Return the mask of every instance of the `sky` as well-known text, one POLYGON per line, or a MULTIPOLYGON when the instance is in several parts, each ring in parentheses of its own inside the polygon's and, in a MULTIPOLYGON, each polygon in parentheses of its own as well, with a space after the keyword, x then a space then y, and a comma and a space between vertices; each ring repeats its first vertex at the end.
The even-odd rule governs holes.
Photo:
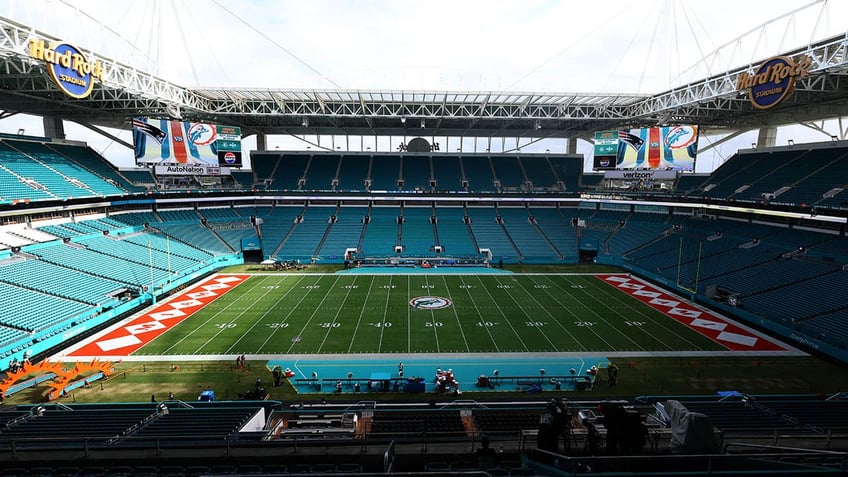
MULTIPOLYGON (((184 86, 260 88, 465 91, 469 90, 600 93, 655 93, 762 59, 848 30, 848 1, 750 0, 595 0, 591 2, 538 0, 398 1, 330 0, 291 1, 263 0, 149 0, 137 3, 97 0, 0 0, 0 15, 184 86)), ((65 123, 66 138, 86 141, 118 166, 132 166, 132 151, 81 126, 65 123)), ((755 130, 699 156, 698 172, 713 170, 737 150, 757 141, 755 130)), ((41 119, 19 115, 0 121, 0 131, 41 135, 41 119)), ((779 129, 777 144, 829 140, 829 135, 801 127, 779 129)), ((269 149, 303 149, 318 142, 316 137, 274 136, 268 138, 269 149)), ((551 140, 521 147, 525 152, 565 152, 564 140, 551 140)), ((591 154, 589 143, 578 141, 578 152, 591 154)), ((377 140, 379 150, 389 150, 389 137, 377 140)), ((835 121, 823 124, 831 134, 839 134, 835 121)), ((701 136, 701 148, 720 138, 701 136)), ((129 130, 112 132, 130 143, 129 130)), ((245 150, 255 147, 254 137, 244 140, 245 150)), ((474 148, 468 139, 461 144, 464 149, 474 148)), ((507 140, 506 149, 515 148, 515 140, 507 140)), ((391 138, 394 146, 403 139, 391 138)), ((350 144, 361 144, 357 136, 350 144)))

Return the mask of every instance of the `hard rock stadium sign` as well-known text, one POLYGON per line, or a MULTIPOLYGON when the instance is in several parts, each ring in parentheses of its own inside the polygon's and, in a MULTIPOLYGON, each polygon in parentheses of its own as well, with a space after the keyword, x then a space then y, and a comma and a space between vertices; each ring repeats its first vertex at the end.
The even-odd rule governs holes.
POLYGON ((752 74, 745 72, 740 73, 737 79, 737 91, 743 91, 748 90, 749 98, 754 107, 761 109, 768 109, 775 106, 785 99, 791 92, 797 77, 807 77, 813 60, 808 56, 803 56, 795 60, 785 56, 776 56, 767 60, 752 74))
POLYGON ((58 42, 53 42, 48 46, 44 39, 30 39, 29 50, 30 57, 45 62, 49 76, 57 87, 67 95, 79 99, 87 98, 92 90, 94 77, 102 82, 104 73, 101 61, 91 61, 77 48, 66 43, 58 42))

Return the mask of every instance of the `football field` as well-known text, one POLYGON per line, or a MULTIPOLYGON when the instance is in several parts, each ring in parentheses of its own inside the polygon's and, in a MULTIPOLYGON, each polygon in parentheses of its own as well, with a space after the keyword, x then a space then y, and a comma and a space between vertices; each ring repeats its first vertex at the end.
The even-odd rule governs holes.
POLYGON ((603 352, 719 351, 727 348, 591 275, 524 274, 476 275, 386 275, 306 274, 302 275, 254 275, 142 347, 132 355, 228 355, 392 353, 603 352))

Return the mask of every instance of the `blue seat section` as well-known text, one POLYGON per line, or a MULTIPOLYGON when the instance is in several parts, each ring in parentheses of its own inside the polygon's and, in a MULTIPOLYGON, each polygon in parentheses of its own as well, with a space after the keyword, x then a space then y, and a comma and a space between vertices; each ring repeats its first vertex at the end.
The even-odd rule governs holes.
MULTIPOLYGON (((88 191, 90 196, 106 196, 125 195, 127 191, 109 182, 105 178, 98 175, 67 156, 59 153, 55 148, 40 143, 19 141, 13 143, 15 148, 24 152, 57 173, 69 179, 78 181, 88 191)), ((68 146, 64 150, 69 153, 72 146, 68 146)), ((77 146, 72 149, 84 150, 77 146)), ((114 180, 120 178, 116 176, 114 180)))
POLYGON ((499 211, 503 219, 504 226, 520 252, 524 263, 548 263, 559 260, 559 256, 539 231, 535 224, 531 223, 527 208, 499 207, 499 211))
POLYGON ((567 192, 577 192, 579 188, 579 181, 580 177, 583 173, 583 156, 550 156, 548 159, 555 174, 559 181, 563 183, 567 192))
POLYGON ((256 152, 251 155, 251 166, 255 174, 257 186, 262 186, 266 183, 272 187, 277 187, 273 182, 273 174, 277 167, 277 165, 282 157, 280 153, 260 152, 256 152))
POLYGON ((144 189, 138 186, 141 184, 146 185, 152 185, 156 183, 150 169, 125 169, 120 171, 120 174, 128 180, 139 189, 144 189))
POLYGON ((249 189, 253 188, 255 183, 255 176, 253 171, 241 170, 232 170, 231 174, 236 184, 242 188, 249 189))
POLYGON ((0 316, 0 324, 30 332, 39 331, 79 315, 90 309, 90 305, 81 301, 73 300, 9 284, 4 282, 0 282, 0 309, 4 310, 0 316))
POLYGON ((379 257, 395 255, 394 248, 398 243, 398 235, 399 231, 397 222, 397 218, 400 214, 400 208, 392 206, 388 207, 373 206, 370 210, 370 222, 366 225, 365 232, 360 251, 363 256, 370 257, 379 257))
POLYGON ((831 197, 819 199, 815 204, 817 208, 848 209, 848 184, 844 184, 840 187, 843 189, 831 197))
POLYGON ((430 155, 407 153, 400 157, 402 170, 401 177, 404 181, 403 190, 431 190, 430 183, 433 176, 432 171, 432 164, 430 155))
MULTIPOLYGON (((243 221, 223 222, 219 221, 209 222, 207 226, 215 231, 226 243, 231 249, 238 252, 242 250, 242 240, 257 238, 256 230, 250 222, 242 220, 243 221)), ((231 253, 228 250, 220 253, 231 253)))
MULTIPOLYGON (((848 153, 845 149, 839 149, 831 152, 835 157, 831 158, 830 162, 818 162, 819 168, 801 179, 794 182, 792 189, 778 196, 774 201, 799 205, 819 205, 823 198, 824 194, 837 187, 845 188, 848 184, 848 161, 846 157, 848 153)), ((819 158, 818 151, 813 151, 814 157, 819 158)))
POLYGON ((263 250, 266 255, 274 255, 278 250, 285 239, 294 226, 294 222, 297 216, 303 213, 305 207, 299 206, 279 206, 274 208, 266 207, 253 209, 249 209, 245 212, 244 209, 238 209, 239 213, 252 212, 257 218, 261 218, 263 222, 261 225, 263 245, 263 250))
POLYGON ((246 217, 241 216, 234 208, 225 207, 223 208, 206 208, 197 210, 201 216, 209 221, 223 221, 227 222, 232 221, 244 220, 246 217))
MULTIPOLYGON (((157 225, 158 229, 171 236, 178 237, 190 238, 193 245, 202 249, 214 255, 220 255, 234 252, 214 234, 209 228, 204 227, 199 221, 195 223, 163 224, 157 225)), ((233 250, 239 250, 238 248, 233 250)))
POLYGON ((347 248, 357 248, 362 232, 364 218, 367 214, 367 207, 340 207, 337 213, 337 220, 331 227, 318 254, 324 261, 330 260, 339 262, 344 260, 344 253, 347 248))
POLYGON ((195 222, 201 218, 196 211, 192 209, 159 209, 157 213, 163 222, 195 222))
POLYGON ((424 257, 434 255, 433 245, 436 245, 433 229, 433 225, 430 220, 434 210, 430 207, 416 207, 406 206, 403 210, 404 221, 401 226, 401 243, 405 248, 403 255, 413 257, 424 257))
POLYGON ((210 440, 221 441, 227 436, 237 434, 239 430, 253 416, 257 413, 259 406, 246 404, 242 406, 195 406, 191 408, 171 406, 167 415, 161 415, 157 418, 148 421, 126 439, 127 443, 131 444, 135 441, 157 438, 161 441, 171 440, 184 442, 187 436, 197 436, 191 441, 195 443, 210 440))
POLYGON ((341 164, 339 170, 337 190, 352 191, 362 191, 366 190, 365 181, 367 177, 371 160, 371 155, 358 155, 348 154, 341 157, 341 164))
POLYGON ((112 219, 131 226, 141 226, 145 224, 155 225, 162 222, 153 212, 135 212, 133 213, 117 214, 109 216, 112 219))
POLYGON ((494 171, 494 177, 501 183, 501 187, 505 188, 523 190, 527 181, 517 155, 498 155, 490 157, 492 167, 494 171))
POLYGON ((835 271, 835 265, 807 260, 791 259, 776 259, 756 266, 725 274, 710 281, 732 290, 745 296, 762 292, 784 286, 791 282, 807 280, 817 276, 835 271))
POLYGON ((379 154, 372 157, 370 174, 371 186, 371 190, 398 190, 398 186, 397 182, 400 177, 400 156, 392 154, 388 155, 379 154))
POLYGON ((310 158, 309 154, 297 153, 283 153, 281 157, 272 177, 272 183, 270 188, 274 190, 299 190, 300 186, 299 182, 304 178, 306 172, 306 168, 310 158))
POLYGON ((475 247, 473 239, 469 232, 468 225, 464 223, 465 210, 459 207, 436 207, 437 221, 437 228, 439 244, 442 246, 446 255, 455 256, 475 256, 479 255, 479 250, 475 247))
POLYGON ((104 303, 111 300, 109 294, 126 287, 126 285, 110 279, 84 273, 40 260, 27 259, 18 261, 12 260, 0 261, 0 281, 77 301, 81 301, 94 305, 104 303))
POLYGON ((431 158, 433 170, 433 177, 436 182, 436 189, 441 191, 450 190, 465 190, 462 186, 463 177, 462 173, 461 164, 459 157, 453 156, 435 156, 431 158))
POLYGON ((507 236, 502 225, 496 222, 497 211, 493 208, 489 207, 482 208, 474 207, 468 207, 467 210, 471 221, 471 228, 479 248, 483 249, 487 248, 491 250, 494 259, 514 262, 520 259, 520 257, 507 236))
POLYGON ((664 222, 668 219, 668 214, 654 213, 633 213, 625 219, 625 225, 610 236, 607 242, 607 248, 610 254, 615 255, 622 255, 635 248, 651 241, 660 236, 664 231, 669 229, 670 225, 664 222))
POLYGON ((495 192, 493 172, 488 155, 463 155, 461 159, 465 179, 468 181, 470 190, 477 192, 495 192))
POLYGON ((837 345, 844 343, 848 340, 848 327, 845 326, 848 321, 848 307, 837 310, 828 312, 796 323, 797 329, 804 332, 810 336, 816 337, 837 345))
POLYGON ((806 318, 829 313, 844 307, 844 303, 841 299, 848 288, 848 272, 839 270, 761 293, 753 294, 742 298, 741 305, 744 309, 759 315, 766 316, 771 320, 789 322, 802 320, 806 318))
POLYGON ((754 180, 781 160, 786 160, 790 155, 778 153, 774 157, 771 152, 746 152, 737 154, 723 164, 711 174, 710 178, 697 189, 693 191, 690 195, 721 199, 732 197, 736 190, 754 180))
MULTIPOLYGON (((145 247, 153 249, 155 263, 157 250, 164 255, 170 255, 172 270, 188 269, 211 258, 212 254, 179 239, 172 238, 159 233, 132 234, 123 240, 145 247), (175 259, 184 258, 185 260, 178 260, 181 266, 174 263, 175 259)), ((108 237, 101 237, 97 236, 87 240, 96 240, 101 241, 108 240, 108 237)), ((112 240, 111 242, 120 242, 120 240, 112 240)), ((184 237, 189 240, 192 237, 184 237)))
POLYGON ((90 148, 60 144, 50 144, 46 147, 52 149, 82 166, 106 180, 111 181, 120 188, 131 193, 136 193, 145 192, 144 188, 133 185, 128 179, 118 172, 116 168, 104 158, 90 148))
POLYGON ((6 154, 0 150, 0 200, 7 202, 23 200, 38 200, 57 199, 56 195, 49 192, 45 189, 40 189, 33 185, 29 185, 22 180, 31 178, 30 177, 22 175, 4 165, 6 154))
POLYGON ((337 179, 337 175, 340 163, 340 155, 333 153, 314 153, 306 171, 306 181, 304 189, 309 190, 334 190, 333 181, 337 179))
POLYGON ((577 240, 577 228, 571 224, 571 217, 565 218, 558 209, 554 208, 535 207, 530 209, 536 221, 539 228, 551 242, 565 259, 571 261, 576 261, 579 254, 577 240))
POLYGON ((79 182, 74 183, 69 181, 69 177, 63 175, 55 169, 34 158, 28 156, 12 148, 9 143, 0 143, 0 164, 19 175, 36 181, 53 195, 59 198, 82 197, 96 197, 96 194, 83 183, 79 182))
POLYGON ((531 182, 534 190, 539 189, 544 189, 548 190, 556 188, 556 178, 547 157, 533 156, 526 156, 520 156, 519 160, 526 175, 527 180, 531 182))
POLYGON ((675 188, 675 192, 684 195, 689 195, 703 184, 710 176, 706 174, 701 174, 687 173, 679 175, 675 188))
POLYGON ((93 407, 85 410, 48 409, 43 412, 41 416, 22 420, 4 430, 0 436, 0 440, 7 441, 15 439, 42 438, 60 435, 64 437, 100 437, 100 439, 93 439, 93 443, 104 444, 109 438, 123 433, 136 424, 155 413, 153 408, 139 409, 115 409, 93 407))
MULTIPOLYGON (((735 199, 757 201, 762 199, 764 194, 773 193, 783 187, 790 187, 797 181, 808 176, 843 153, 843 151, 825 150, 809 150, 796 153, 778 162, 771 162, 775 159, 770 159, 771 167, 765 171, 761 171, 761 175, 754 181, 748 189, 734 196, 735 199)), ((784 193, 777 196, 773 201, 778 202, 791 201, 790 197, 784 193)))
POLYGON ((289 259, 310 260, 318 255, 318 248, 324 235, 328 228, 330 217, 335 213, 335 207, 322 207, 312 206, 307 209, 301 222, 294 225, 277 254, 282 258, 289 259))
POLYGON ((30 252, 46 261, 90 274, 108 278, 136 286, 148 285, 151 281, 151 269, 154 274, 154 280, 162 280, 167 278, 167 271, 122 258, 112 257, 84 247, 64 245, 58 245, 36 249, 30 252))

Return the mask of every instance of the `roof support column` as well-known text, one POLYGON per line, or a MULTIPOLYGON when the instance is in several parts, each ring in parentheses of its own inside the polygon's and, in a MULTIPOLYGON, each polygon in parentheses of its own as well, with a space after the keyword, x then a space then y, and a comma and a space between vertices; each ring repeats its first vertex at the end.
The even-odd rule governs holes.
POLYGON ((567 154, 571 155, 576 154, 577 154, 577 144, 578 138, 574 137, 570 137, 567 141, 567 154))
POLYGON ((267 150, 266 134, 264 133, 257 133, 256 136, 256 147, 257 151, 263 151, 267 150))
POLYGON ((48 117, 46 116, 42 118, 43 120, 44 136, 55 139, 66 139, 63 121, 61 118, 53 117, 48 117))
POLYGON ((776 143, 777 128, 773 126, 769 127, 764 127, 759 130, 757 144, 757 148, 774 147, 776 143))

